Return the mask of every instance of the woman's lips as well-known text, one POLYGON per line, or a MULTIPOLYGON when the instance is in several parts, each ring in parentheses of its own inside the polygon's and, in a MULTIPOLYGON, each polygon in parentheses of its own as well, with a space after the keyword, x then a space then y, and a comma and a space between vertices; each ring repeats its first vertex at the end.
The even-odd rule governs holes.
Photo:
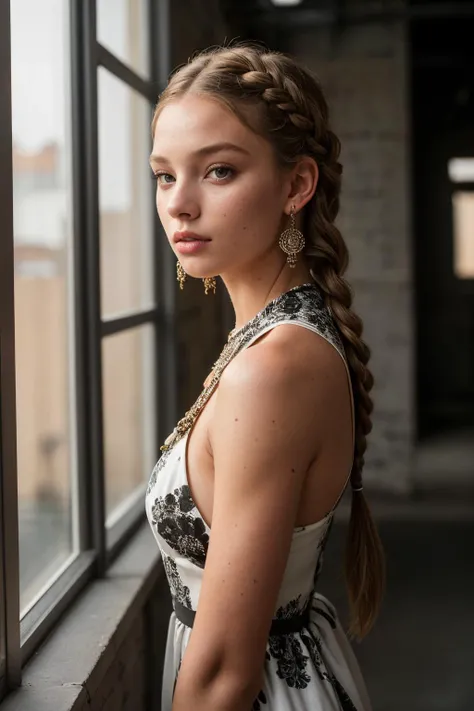
POLYGON ((182 254, 193 254, 198 252, 207 246, 210 240, 205 240, 191 239, 193 240, 186 239, 176 242, 176 251, 182 254))

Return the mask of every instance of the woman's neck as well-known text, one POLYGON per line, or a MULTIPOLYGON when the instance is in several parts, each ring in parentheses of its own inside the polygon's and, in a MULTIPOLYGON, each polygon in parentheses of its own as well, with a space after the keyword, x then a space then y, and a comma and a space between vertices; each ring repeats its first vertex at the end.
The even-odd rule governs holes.
POLYGON ((297 286, 314 281, 307 264, 300 260, 294 268, 290 268, 285 262, 283 266, 279 264, 277 269, 259 270, 258 275, 248 270, 237 275, 221 275, 227 289, 235 312, 235 329, 238 330, 250 320, 270 302, 282 294, 297 286))

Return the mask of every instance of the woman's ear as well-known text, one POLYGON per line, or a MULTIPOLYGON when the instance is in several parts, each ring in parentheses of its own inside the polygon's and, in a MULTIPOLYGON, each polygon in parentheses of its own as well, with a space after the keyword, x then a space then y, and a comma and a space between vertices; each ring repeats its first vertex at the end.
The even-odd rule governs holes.
POLYGON ((290 190, 285 207, 285 211, 288 215, 293 205, 297 214, 310 201, 314 194, 317 186, 319 175, 319 169, 315 160, 308 156, 302 156, 291 171, 290 184, 290 190))

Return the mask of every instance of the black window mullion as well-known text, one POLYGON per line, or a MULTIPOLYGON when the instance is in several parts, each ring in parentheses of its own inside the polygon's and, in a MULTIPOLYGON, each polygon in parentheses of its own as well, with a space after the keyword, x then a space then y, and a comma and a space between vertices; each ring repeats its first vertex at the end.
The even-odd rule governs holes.
POLYGON ((105 47, 97 42, 97 61, 99 66, 102 66, 119 79, 149 100, 154 102, 154 91, 149 81, 143 79, 105 47))
MULTIPOLYGON (((157 308, 154 324, 155 328, 155 392, 156 452, 159 453, 159 448, 166 437, 163 430, 162 413, 162 382, 164 378, 161 370, 165 367, 163 356, 163 341, 164 331, 161 318, 163 305, 162 282, 160 272, 160 265, 162 254, 161 239, 162 241, 161 226, 157 215, 155 199, 153 199, 150 206, 153 214, 152 220, 153 230, 153 282, 155 301, 157 308)), ((154 93, 151 104, 152 108, 156 103, 160 92, 163 58, 159 56, 160 38, 160 29, 163 18, 162 16, 163 6, 167 4, 167 0, 148 0, 149 21, 148 26, 150 78, 154 93)), ((169 27, 166 23, 166 41, 168 42, 169 27)))
POLYGON ((97 82, 98 60, 98 44, 96 38, 96 0, 84 0, 80 5, 83 9, 83 65, 82 69, 84 81, 83 105, 84 109, 84 166, 80 190, 85 202, 85 231, 81 240, 84 249, 83 260, 84 264, 82 301, 86 344, 85 369, 87 388, 86 407, 89 459, 88 463, 89 481, 87 506, 91 509, 91 529, 93 545, 97 555, 97 575, 104 575, 106 568, 105 489, 103 422, 102 365, 100 270, 99 184, 98 147, 98 95, 97 82))
POLYGON ((79 536, 79 545, 81 552, 94 548, 93 519, 91 512, 90 501, 93 494, 89 456, 89 445, 87 424, 88 420, 87 405, 88 400, 87 353, 87 311, 86 307, 87 279, 85 240, 84 236, 87 231, 87 205, 84 194, 86 179, 84 128, 85 119, 84 54, 84 19, 81 3, 76 0, 70 0, 71 83, 72 119, 71 137, 72 141, 73 237, 74 299, 73 303, 75 342, 75 355, 76 371, 74 375, 76 384, 77 450, 77 477, 79 536))
POLYGON ((144 311, 135 312, 118 317, 106 319, 102 319, 102 336, 104 337, 116 334, 126 330, 140 326, 151 322, 155 322, 157 317, 157 307, 144 311))
POLYGON ((4 634, 3 643, 6 655, 4 670, 3 691, 21 684, 20 628, 19 621, 19 563, 16 428, 14 289, 13 181, 12 164, 11 66, 10 25, 10 2, 0 3, 0 117, 0 220, 2 235, 0 242, 0 524, 0 573, 1 590, 0 613, 2 617, 0 628, 4 634))
MULTIPOLYGON (((176 284, 176 262, 173 254, 168 247, 153 205, 154 212, 155 278, 156 302, 159 306, 156 337, 157 347, 157 376, 156 380, 158 416, 158 438, 160 445, 172 429, 178 419, 177 365, 176 284)), ((170 11, 169 0, 159 0, 155 2, 151 1, 150 19, 152 82, 157 94, 166 86, 171 69, 170 30, 170 11)))

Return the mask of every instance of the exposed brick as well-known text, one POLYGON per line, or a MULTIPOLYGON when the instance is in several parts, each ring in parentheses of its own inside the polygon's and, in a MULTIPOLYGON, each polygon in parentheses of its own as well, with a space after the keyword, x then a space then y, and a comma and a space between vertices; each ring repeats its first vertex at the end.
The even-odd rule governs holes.
POLYGON ((364 336, 372 350, 371 367, 375 376, 373 429, 366 458, 365 479, 375 487, 403 491, 410 487, 414 426, 413 365, 414 353, 410 216, 408 176, 409 139, 406 77, 405 30, 400 22, 366 25, 359 24, 341 29, 337 34, 326 28, 300 32, 292 38, 292 48, 319 77, 328 100, 334 129, 342 143, 341 160, 344 168, 340 215, 337 223, 349 248, 350 264, 347 275, 354 288, 356 309, 363 318, 365 326, 364 336))

